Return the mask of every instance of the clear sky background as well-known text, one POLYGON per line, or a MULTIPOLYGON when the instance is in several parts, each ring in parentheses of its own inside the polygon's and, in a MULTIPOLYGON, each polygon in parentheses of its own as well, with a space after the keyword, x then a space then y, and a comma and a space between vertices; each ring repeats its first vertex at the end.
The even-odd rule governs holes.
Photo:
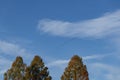
POLYGON ((24 60, 24 62, 28 64, 29 65, 34 55, 38 55, 42 57, 44 62, 48 67, 53 80, 60 80, 60 78, 69 60, 72 56, 76 54, 82 57, 83 57, 83 61, 87 66, 88 71, 90 80, 119 80, 120 78, 120 42, 120 0, 0 0, 0 80, 3 80, 3 74, 11 65, 14 60, 15 60, 16 56, 22 56, 24 60))

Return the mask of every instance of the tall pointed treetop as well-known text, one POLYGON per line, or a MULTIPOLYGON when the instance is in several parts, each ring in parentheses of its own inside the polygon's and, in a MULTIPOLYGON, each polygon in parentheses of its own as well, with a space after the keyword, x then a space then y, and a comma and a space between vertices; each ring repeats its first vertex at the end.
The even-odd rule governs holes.
POLYGON ((82 58, 77 55, 74 55, 71 59, 69 63, 69 65, 75 64, 79 64, 82 63, 82 58))
POLYGON ((31 64, 31 66, 37 65, 42 66, 44 66, 44 64, 41 58, 41 56, 40 58, 37 54, 32 61, 31 64))
POLYGON ((16 59, 13 63, 10 69, 8 69, 8 70, 4 75, 4 80, 24 80, 25 75, 25 71, 26 65, 23 61, 22 57, 18 56, 17 58, 16 56, 16 59))
POLYGON ((74 56, 73 56, 68 64, 68 66, 65 70, 63 76, 62 74, 61 80, 89 80, 88 75, 88 74, 87 70, 86 65, 83 64, 82 59, 82 58, 76 55, 74 56))
POLYGON ((31 63, 31 65, 27 67, 26 71, 26 75, 25 76, 26 80, 51 80, 51 76, 49 76, 48 68, 44 66, 44 62, 42 60, 39 56, 35 56, 31 63))

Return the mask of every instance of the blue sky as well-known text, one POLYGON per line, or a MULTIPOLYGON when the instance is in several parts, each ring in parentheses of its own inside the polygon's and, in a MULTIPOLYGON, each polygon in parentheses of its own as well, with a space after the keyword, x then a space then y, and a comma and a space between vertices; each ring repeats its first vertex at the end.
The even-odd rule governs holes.
POLYGON ((32 59, 34 55, 38 55, 42 57, 45 63, 49 68, 50 74, 53 78, 53 80, 60 80, 60 78, 69 60, 72 56, 76 54, 82 57, 85 65, 86 63, 89 74, 89 76, 90 80, 119 80, 120 78, 120 48, 119 50, 120 44, 120 1, 118 0, 73 0, 36 0, 0 0, 0 79, 2 80, 3 78, 3 73, 9 68, 11 64, 14 60, 16 56, 22 56, 24 60, 25 63, 29 64, 32 59))

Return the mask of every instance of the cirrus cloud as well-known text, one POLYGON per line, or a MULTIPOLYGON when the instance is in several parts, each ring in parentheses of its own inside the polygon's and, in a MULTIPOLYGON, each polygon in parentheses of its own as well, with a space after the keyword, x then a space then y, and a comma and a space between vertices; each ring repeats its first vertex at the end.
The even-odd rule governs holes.
POLYGON ((46 19, 40 20, 38 25, 38 29, 43 32, 46 33, 57 36, 71 37, 75 37, 79 38, 84 37, 90 37, 99 38, 112 35, 119 35, 120 33, 120 10, 116 10, 118 11, 107 13, 106 13, 102 16, 97 18, 81 21, 76 22, 72 22, 57 20, 46 19))

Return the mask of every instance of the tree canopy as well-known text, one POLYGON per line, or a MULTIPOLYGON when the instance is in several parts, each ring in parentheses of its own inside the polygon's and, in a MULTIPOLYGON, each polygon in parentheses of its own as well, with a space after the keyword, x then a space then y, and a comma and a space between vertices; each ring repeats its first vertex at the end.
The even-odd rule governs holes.
POLYGON ((26 65, 23 61, 22 57, 18 56, 17 58, 16 56, 16 59, 13 63, 10 69, 8 69, 8 70, 4 75, 4 80, 24 80, 25 73, 26 65))
POLYGON ((82 59, 82 58, 76 55, 72 57, 69 63, 67 68, 65 68, 65 70, 62 76, 61 75, 61 80, 89 80, 88 75, 88 74, 87 70, 86 65, 83 64, 82 59))
MULTIPOLYGON (((23 57, 18 56, 12 64, 11 68, 7 70, 4 74, 4 80, 52 80, 52 78, 49 74, 48 67, 46 67, 41 57, 39 56, 35 56, 31 62, 32 63, 28 66, 25 64, 22 58, 23 57)), ((82 59, 82 58, 76 55, 75 55, 71 58, 70 62, 69 62, 67 67, 66 67, 64 72, 62 76, 61 75, 61 80, 89 80, 88 72, 86 67, 87 66, 83 64, 82 59)))
POLYGON ((35 56, 30 65, 30 67, 29 65, 26 69, 26 76, 25 74, 26 80, 51 80, 51 76, 49 76, 48 68, 46 67, 45 66, 42 60, 39 56, 35 56))
POLYGON ((18 56, 17 58, 16 56, 16 59, 13 63, 10 69, 6 70, 8 71, 4 73, 4 80, 51 80, 51 76, 49 76, 48 68, 46 67, 45 67, 44 63, 40 57, 39 56, 35 56, 30 65, 28 66, 26 66, 26 65, 23 61, 22 57, 18 56))

